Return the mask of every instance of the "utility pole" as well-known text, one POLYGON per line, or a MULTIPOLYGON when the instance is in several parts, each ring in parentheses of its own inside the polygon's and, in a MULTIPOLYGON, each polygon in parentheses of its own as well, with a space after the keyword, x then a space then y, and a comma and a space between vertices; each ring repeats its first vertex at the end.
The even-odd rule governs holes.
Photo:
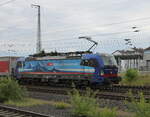
POLYGON ((36 49, 36 53, 40 53, 41 51, 41 47, 42 49, 41 44, 41 27, 40 14, 40 5, 31 4, 33 5, 30 5, 38 9, 38 20, 37 33, 37 38, 36 49))

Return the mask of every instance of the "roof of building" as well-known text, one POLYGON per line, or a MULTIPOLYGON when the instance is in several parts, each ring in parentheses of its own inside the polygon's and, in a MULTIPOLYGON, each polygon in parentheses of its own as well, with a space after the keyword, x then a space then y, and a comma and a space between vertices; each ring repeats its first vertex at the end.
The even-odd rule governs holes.
POLYGON ((135 48, 131 48, 127 50, 117 50, 111 54, 118 55, 116 54, 122 55, 135 54, 143 54, 144 50, 145 49, 139 48, 133 47, 135 48))
POLYGON ((0 58, 20 58, 22 56, 0 56, 0 58))
POLYGON ((143 57, 144 49, 140 48, 133 47, 135 48, 131 48, 127 50, 116 50, 116 51, 112 53, 116 58, 118 57, 122 59, 131 59, 142 58, 143 57))

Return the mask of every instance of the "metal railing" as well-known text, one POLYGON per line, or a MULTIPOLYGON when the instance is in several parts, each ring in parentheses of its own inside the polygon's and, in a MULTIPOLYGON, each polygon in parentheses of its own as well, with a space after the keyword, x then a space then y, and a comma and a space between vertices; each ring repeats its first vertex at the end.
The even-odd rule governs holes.
POLYGON ((141 66, 139 69, 139 71, 150 71, 150 66, 141 66))

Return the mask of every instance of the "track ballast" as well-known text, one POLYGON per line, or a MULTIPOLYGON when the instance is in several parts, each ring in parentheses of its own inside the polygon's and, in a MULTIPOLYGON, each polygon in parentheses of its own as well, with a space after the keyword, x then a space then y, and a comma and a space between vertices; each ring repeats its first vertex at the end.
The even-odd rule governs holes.
MULTIPOLYGON (((134 98, 136 99, 140 99, 140 96, 138 95, 141 91, 144 94, 145 98, 149 103, 150 99, 150 87, 134 86, 125 86, 118 85, 114 86, 108 86, 106 87, 102 86, 98 88, 92 90, 98 90, 98 92, 96 96, 97 98, 102 99, 119 100, 126 100, 130 101, 131 99, 130 95, 129 97, 129 92, 132 92, 134 98)), ((56 87, 40 86, 27 86, 25 87, 29 90, 27 91, 39 92, 46 93, 57 94, 68 95, 68 92, 71 92, 73 88, 69 87, 65 88, 66 87, 56 87)), ((81 94, 85 92, 85 88, 84 89, 80 89, 78 90, 82 93, 81 94)))
POLYGON ((0 117, 52 117, 47 115, 37 113, 35 112, 27 111, 19 109, 13 108, 14 107, 5 106, 0 104, 0 117))

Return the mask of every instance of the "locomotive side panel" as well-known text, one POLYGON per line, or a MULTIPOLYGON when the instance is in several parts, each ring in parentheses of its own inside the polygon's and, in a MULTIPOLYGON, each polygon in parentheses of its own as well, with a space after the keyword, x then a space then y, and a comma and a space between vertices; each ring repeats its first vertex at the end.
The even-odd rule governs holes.
POLYGON ((93 75, 94 71, 94 69, 93 67, 89 67, 80 65, 81 59, 68 59, 52 60, 48 59, 50 60, 39 60, 29 61, 25 61, 23 67, 20 67, 18 70, 21 75, 22 78, 26 78, 27 79, 32 78, 41 79, 47 81, 51 80, 57 82, 59 79, 59 81, 68 80, 84 80, 91 79, 93 75))
POLYGON ((113 59, 113 56, 106 54, 86 54, 79 58, 62 58, 56 57, 58 58, 52 58, 52 57, 47 59, 43 58, 28 58, 21 61, 20 62, 21 64, 17 66, 17 78, 21 78, 21 80, 25 79, 26 81, 29 80, 33 82, 36 80, 36 81, 48 82, 60 83, 76 81, 80 83, 84 82, 85 81, 91 84, 100 84, 113 83, 117 83, 120 81, 120 77, 118 75, 118 71, 115 59, 113 59))

